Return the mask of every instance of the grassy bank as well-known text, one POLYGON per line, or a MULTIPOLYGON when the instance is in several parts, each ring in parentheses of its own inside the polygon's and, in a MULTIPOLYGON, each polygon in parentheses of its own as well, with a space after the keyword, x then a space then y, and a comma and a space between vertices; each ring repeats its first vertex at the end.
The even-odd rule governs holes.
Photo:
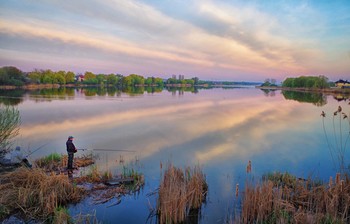
MULTIPOLYGON (((22 167, 12 170, 8 172, 0 173, 0 222, 15 215, 19 220, 24 222, 31 221, 43 223, 98 223, 95 216, 90 214, 84 215, 81 214, 77 217, 70 217, 66 205, 78 202, 85 197, 92 197, 95 204, 105 203, 110 201, 115 205, 120 204, 122 196, 138 191, 143 186, 144 182, 143 175, 125 166, 123 176, 113 176, 110 171, 102 172, 95 166, 90 166, 90 172, 85 173, 77 171, 72 175, 68 175, 65 171, 67 164, 67 156, 54 153, 37 160, 33 164, 35 168, 31 169, 22 167)), ((76 167, 88 166, 94 163, 92 156, 82 156, 74 159, 74 163, 76 167)))

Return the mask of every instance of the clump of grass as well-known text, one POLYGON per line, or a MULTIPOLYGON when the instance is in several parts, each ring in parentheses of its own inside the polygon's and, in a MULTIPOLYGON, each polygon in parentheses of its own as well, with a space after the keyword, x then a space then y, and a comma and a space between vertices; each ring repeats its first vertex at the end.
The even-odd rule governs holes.
POLYGON ((157 213, 159 217, 159 223, 179 223, 185 220, 186 216, 190 213, 191 210, 200 208, 203 202, 205 202, 207 190, 208 187, 206 182, 205 177, 200 168, 197 166, 194 168, 186 168, 185 171, 170 164, 165 172, 160 185, 159 192, 159 196, 157 204, 157 213))
POLYGON ((135 183, 143 184, 144 180, 144 179, 143 175, 133 168, 130 168, 126 166, 123 166, 123 171, 121 175, 121 178, 133 178, 135 183))
MULTIPOLYGON (((82 155, 78 157, 74 157, 74 167, 85 167, 94 164, 94 160, 93 159, 92 154, 90 155, 82 155)), ((66 155, 62 156, 61 165, 63 167, 67 167, 68 161, 68 157, 69 156, 66 155)))
POLYGON ((66 207, 58 206, 55 210, 54 212, 53 219, 51 223, 56 224, 69 223, 73 223, 73 222, 68 212, 68 209, 66 207))
POLYGON ((74 220, 75 222, 73 223, 80 224, 97 224, 101 223, 97 220, 96 214, 96 210, 93 214, 89 214, 85 215, 81 214, 82 213, 78 214, 75 218, 74 216, 74 220))
POLYGON ((44 220, 48 217, 52 217, 54 214, 58 206, 63 206, 68 203, 72 202, 76 202, 80 200, 84 194, 84 190, 73 185, 65 175, 48 175, 40 169, 31 169, 19 168, 13 172, 5 174, 1 176, 0 193, 1 191, 0 200, 0 204, 4 206, 6 210, 10 211, 19 210, 23 212, 27 216, 37 219, 44 220))
MULTIPOLYGON (((54 171, 58 171, 58 172, 62 171, 67 167, 68 161, 68 156, 66 155, 62 155, 57 153, 53 153, 49 155, 39 159, 35 161, 36 167, 38 167, 44 169, 48 172, 54 171)), ((82 155, 82 156, 74 158, 74 167, 85 167, 95 163, 94 162, 93 159, 91 155, 87 156, 86 155, 82 155)))
POLYGON ((110 178, 112 177, 111 173, 107 171, 108 172, 103 173, 99 171, 98 167, 94 165, 95 166, 91 166, 89 173, 86 174, 86 175, 75 178, 74 182, 75 181, 77 183, 82 183, 86 182, 95 183, 101 183, 110 178))
POLYGON ((241 218, 239 223, 350 223, 350 180, 346 177, 342 179, 339 173, 334 184, 331 178, 330 184, 324 185, 320 185, 317 180, 314 185, 311 180, 298 179, 290 175, 280 174, 275 177, 265 179, 262 183, 254 185, 247 183, 243 197, 241 218))
POLYGON ((35 163, 38 167, 42 168, 47 167, 57 167, 60 162, 62 158, 62 155, 57 153, 53 153, 46 156, 44 157, 36 160, 35 163))

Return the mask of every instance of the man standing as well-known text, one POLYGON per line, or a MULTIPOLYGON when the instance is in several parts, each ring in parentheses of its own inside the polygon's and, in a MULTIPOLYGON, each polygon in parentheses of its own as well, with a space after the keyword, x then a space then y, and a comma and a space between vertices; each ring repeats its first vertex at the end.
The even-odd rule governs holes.
POLYGON ((69 136, 67 141, 66 143, 68 155, 68 163, 67 168, 68 170, 72 170, 73 168, 74 153, 78 152, 77 151, 76 147, 75 146, 72 141, 73 141, 74 137, 73 136, 69 136))

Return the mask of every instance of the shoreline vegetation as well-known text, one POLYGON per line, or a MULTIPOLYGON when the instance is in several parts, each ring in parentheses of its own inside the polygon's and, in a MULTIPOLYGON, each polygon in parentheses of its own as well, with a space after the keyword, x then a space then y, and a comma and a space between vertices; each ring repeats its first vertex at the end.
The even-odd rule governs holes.
MULTIPOLYGON (((1 173, 0 189, 2 193, 0 197, 0 220, 4 221, 13 216, 15 220, 32 221, 39 221, 47 223, 99 223, 96 214, 81 214, 71 217, 66 206, 73 203, 77 203, 87 197, 91 197, 94 204, 102 204, 108 202, 113 206, 120 205, 122 197, 139 191, 144 184, 143 175, 130 170, 123 173, 120 178, 128 177, 133 180, 133 184, 122 184, 114 185, 106 184, 115 182, 115 177, 108 171, 101 173, 88 157, 77 158, 77 165, 90 165, 90 172, 85 175, 78 175, 72 178, 63 172, 59 172, 65 163, 66 158, 55 155, 50 155, 35 161, 36 168, 30 169, 21 167, 11 172, 1 173)), ((235 199, 239 204, 238 210, 228 216, 226 223, 350 223, 350 179, 347 173, 337 173, 326 182, 310 178, 306 179, 297 177, 287 173, 276 172, 267 174, 257 179, 252 174, 252 164, 250 160, 247 167, 246 182, 241 192, 237 183, 235 191, 235 199)), ((155 192, 158 196, 156 209, 150 208, 150 216, 157 216, 156 220, 160 223, 181 223, 185 222, 198 223, 201 217, 201 208, 205 204, 209 187, 206 181, 206 177, 199 166, 182 169, 169 164, 163 174, 161 164, 160 170, 162 174, 159 189, 155 192)))
POLYGON ((184 75, 172 75, 172 77, 167 79, 156 77, 145 77, 135 74, 124 76, 120 74, 97 74, 87 71, 83 74, 79 73, 76 74, 70 71, 53 71, 49 69, 43 70, 36 69, 30 72, 23 72, 18 68, 11 66, 5 66, 0 68, 0 90, 12 90, 19 89, 28 90, 55 89, 65 87, 71 88, 75 87, 79 88, 88 87, 110 87, 120 89, 120 90, 140 87, 149 88, 227 88, 241 86, 253 86, 265 91, 272 91, 277 90, 303 92, 316 92, 328 94, 343 94, 350 95, 350 88, 336 88, 334 82, 330 82, 326 76, 301 76, 293 78, 288 77, 278 86, 275 79, 267 79, 263 82, 244 82, 222 81, 213 81, 199 80, 198 76, 186 80, 184 75))
POLYGON ((123 173, 118 175, 114 175, 109 171, 101 172, 95 164, 92 155, 77 157, 74 161, 74 166, 78 168, 86 167, 91 170, 84 172, 76 170, 71 174, 66 171, 67 161, 67 156, 54 153, 34 161, 34 165, 32 169, 25 167, 15 167, 12 169, 0 169, 0 222, 11 220, 15 222, 22 221, 26 222, 30 221, 35 223, 39 221, 45 223, 99 223, 94 215, 88 214, 80 214, 75 217, 70 217, 66 206, 70 204, 78 203, 86 197, 92 197, 94 204, 100 204, 108 202, 113 202, 111 206, 119 204, 123 196, 133 194, 139 191, 144 186, 144 179, 143 175, 128 167, 123 168, 123 173))

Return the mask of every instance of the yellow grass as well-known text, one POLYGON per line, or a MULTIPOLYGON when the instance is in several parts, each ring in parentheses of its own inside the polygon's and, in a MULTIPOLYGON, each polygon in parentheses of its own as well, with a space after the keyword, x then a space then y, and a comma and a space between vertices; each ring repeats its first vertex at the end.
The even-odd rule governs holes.
POLYGON ((243 196, 242 211, 240 223, 350 223, 350 182, 348 178, 341 179, 340 175, 337 175, 335 184, 331 179, 329 184, 324 185, 314 184, 309 180, 301 180, 295 179, 295 183, 282 185, 272 181, 266 180, 260 184, 255 185, 247 184, 243 196))
MULTIPOLYGON (((48 172, 55 171, 62 171, 67 167, 68 161, 68 156, 66 155, 60 155, 56 153, 55 153, 42 158, 38 159, 34 162, 36 166, 36 167, 44 169, 48 172)), ((87 156, 83 155, 79 157, 74 157, 74 162, 73 166, 76 167, 85 167, 94 164, 94 162, 92 156, 87 156)))
POLYGON ((42 220, 54 214, 57 207, 71 202, 75 202, 81 199, 84 194, 83 190, 72 185, 66 175, 48 175, 40 169, 32 169, 20 168, 12 172, 1 176, 0 193, 0 204, 4 206, 7 210, 12 211, 18 209, 22 211, 27 217, 31 217, 42 220))
POLYGON ((192 209, 199 209, 204 201, 205 201, 207 189, 207 184, 205 180, 205 177, 199 167, 192 168, 188 168, 184 171, 181 169, 177 168, 170 164, 165 172, 160 185, 159 192, 159 196, 157 204, 157 212, 159 216, 159 223, 178 223, 184 221, 186 217, 192 209))

